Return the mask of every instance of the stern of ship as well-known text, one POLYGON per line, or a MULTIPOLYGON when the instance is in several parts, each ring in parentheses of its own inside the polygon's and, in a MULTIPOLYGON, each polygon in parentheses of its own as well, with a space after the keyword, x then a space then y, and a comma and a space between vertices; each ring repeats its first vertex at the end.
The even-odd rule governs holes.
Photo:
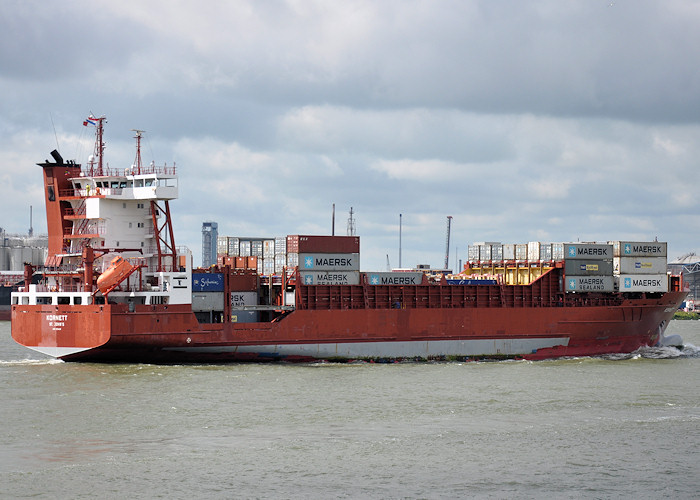
POLYGON ((86 305, 79 307, 52 305, 13 305, 12 309, 11 326, 12 337, 17 343, 34 350, 53 357, 60 358, 95 348, 104 344, 110 339, 111 323, 110 305, 86 305))

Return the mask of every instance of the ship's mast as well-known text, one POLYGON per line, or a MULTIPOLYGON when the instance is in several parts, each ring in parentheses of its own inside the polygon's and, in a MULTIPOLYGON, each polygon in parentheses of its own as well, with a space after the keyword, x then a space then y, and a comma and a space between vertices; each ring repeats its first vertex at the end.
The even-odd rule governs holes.
POLYGON ((142 160, 141 159, 141 141, 142 135, 145 131, 144 130, 132 129, 136 134, 134 137, 137 141, 136 154, 134 165, 136 169, 136 175, 140 175, 141 173, 142 160))
POLYGON ((96 126, 94 153, 88 162, 89 167, 88 176, 103 176, 103 158, 105 146, 103 139, 103 127, 106 117, 104 116, 97 118, 93 117, 92 114, 82 123, 86 126, 89 124, 96 126), (96 163, 98 167, 94 167, 96 163))

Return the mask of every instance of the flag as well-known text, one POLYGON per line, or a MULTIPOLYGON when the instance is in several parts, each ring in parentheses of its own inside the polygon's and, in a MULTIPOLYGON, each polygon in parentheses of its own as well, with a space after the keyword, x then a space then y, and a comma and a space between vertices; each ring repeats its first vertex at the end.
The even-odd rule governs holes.
POLYGON ((88 117, 83 123, 83 126, 87 126, 88 124, 95 125, 96 123, 92 117, 88 117))

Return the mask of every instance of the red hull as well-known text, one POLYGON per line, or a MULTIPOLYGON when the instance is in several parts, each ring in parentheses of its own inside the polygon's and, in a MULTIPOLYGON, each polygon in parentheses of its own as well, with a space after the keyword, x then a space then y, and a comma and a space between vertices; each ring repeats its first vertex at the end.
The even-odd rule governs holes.
POLYGON ((223 361, 273 359, 304 360, 315 359, 382 358, 423 357, 461 357, 498 356, 534 359, 627 352, 655 344, 686 294, 682 292, 669 292, 656 299, 631 299, 614 306, 539 307, 515 308, 504 307, 471 308, 323 310, 296 310, 279 321, 262 323, 246 323, 200 324, 188 306, 141 306, 130 312, 122 305, 88 306, 78 309, 71 306, 13 306, 13 338, 29 348, 39 345, 61 348, 84 347, 88 350, 57 356, 67 360, 164 362, 171 361, 223 361), (58 327, 52 325, 56 318, 63 319, 58 327))

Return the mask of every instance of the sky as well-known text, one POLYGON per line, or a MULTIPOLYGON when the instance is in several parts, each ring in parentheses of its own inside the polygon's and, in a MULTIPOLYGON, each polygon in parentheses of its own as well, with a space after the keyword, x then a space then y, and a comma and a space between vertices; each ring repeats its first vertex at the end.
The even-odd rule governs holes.
POLYGON ((699 249, 700 206, 696 181, 700 159, 700 2, 696 0, 580 0, 339 1, 264 0, 238 1, 134 0, 3 0, 0 4, 0 225, 9 233, 27 233, 32 205, 34 234, 46 231, 40 163, 57 147, 64 157, 85 164, 93 149, 94 129, 81 124, 88 115, 105 116, 105 161, 112 167, 131 166, 136 155, 132 129, 144 130, 143 163, 177 165, 180 198, 170 203, 177 245, 187 245, 200 263, 202 222, 218 221, 220 235, 259 237, 332 233, 332 204, 336 204, 335 235, 345 235, 350 206, 361 241, 361 268, 368 271, 427 264, 440 269, 445 260, 447 216, 452 216, 450 267, 455 268, 473 242, 668 241, 669 260, 699 249))

